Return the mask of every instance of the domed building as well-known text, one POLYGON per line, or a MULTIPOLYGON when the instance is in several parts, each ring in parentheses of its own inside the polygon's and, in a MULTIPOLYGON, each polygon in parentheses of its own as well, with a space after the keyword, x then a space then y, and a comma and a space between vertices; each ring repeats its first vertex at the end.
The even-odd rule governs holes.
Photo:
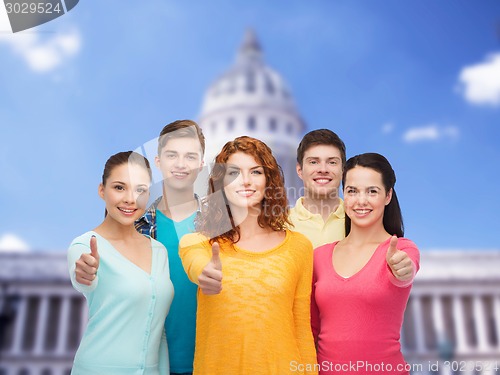
POLYGON ((296 150, 306 126, 299 113, 287 84, 277 72, 265 64, 261 47, 253 30, 248 30, 237 54, 235 63, 208 87, 203 102, 199 121, 207 140, 206 160, 210 164, 226 142, 242 135, 247 135, 264 141, 272 150, 285 175, 285 183, 288 189, 290 202, 293 203, 299 189, 302 185, 296 173, 296 150))

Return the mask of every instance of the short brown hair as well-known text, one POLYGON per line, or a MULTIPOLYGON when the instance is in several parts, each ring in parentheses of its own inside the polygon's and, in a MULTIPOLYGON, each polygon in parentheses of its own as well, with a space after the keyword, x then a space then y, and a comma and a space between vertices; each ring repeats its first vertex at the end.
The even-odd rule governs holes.
POLYGON ((297 162, 302 168, 303 164, 303 160, 305 152, 310 148, 317 145, 327 145, 332 146, 340 150, 342 162, 342 168, 346 162, 346 148, 344 143, 337 134, 332 131, 328 129, 319 129, 308 132, 302 139, 297 149, 297 162))
POLYGON ((191 138, 198 139, 200 143, 202 151, 202 157, 205 152, 205 138, 201 129, 195 121, 191 120, 177 120, 165 126, 161 131, 159 135, 158 142, 158 155, 160 155, 162 149, 170 139, 183 138, 191 138))

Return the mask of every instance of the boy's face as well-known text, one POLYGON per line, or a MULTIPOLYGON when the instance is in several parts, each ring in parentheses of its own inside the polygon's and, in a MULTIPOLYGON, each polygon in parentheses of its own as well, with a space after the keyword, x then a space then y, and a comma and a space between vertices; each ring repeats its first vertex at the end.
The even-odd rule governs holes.
POLYGON ((339 188, 342 177, 342 160, 340 151, 337 147, 329 145, 314 145, 305 151, 302 166, 297 163, 297 173, 304 183, 305 193, 309 198, 322 199, 334 198, 338 197, 339 188))
POLYGON ((198 139, 186 137, 168 139, 166 143, 161 150, 160 155, 155 158, 155 164, 160 170, 164 180, 164 184, 168 187, 178 190, 192 189, 194 183, 203 165, 203 159, 201 145, 198 139))

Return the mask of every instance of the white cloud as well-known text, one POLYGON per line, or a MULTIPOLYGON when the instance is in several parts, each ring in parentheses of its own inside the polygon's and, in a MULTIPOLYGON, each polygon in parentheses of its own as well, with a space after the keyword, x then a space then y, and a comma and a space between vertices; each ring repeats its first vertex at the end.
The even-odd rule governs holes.
POLYGON ((81 38, 79 32, 75 29, 69 30, 63 33, 59 33, 43 37, 38 33, 36 28, 30 29, 26 31, 16 33, 12 33, 8 17, 2 2, 0 6, 0 42, 9 46, 13 52, 20 56, 27 64, 30 69, 38 73, 45 73, 54 70, 69 58, 73 57, 80 51, 81 45, 81 38))
POLYGON ((411 128, 403 135, 403 140, 408 143, 420 142, 425 141, 439 141, 443 139, 449 139, 454 140, 458 138, 460 134, 459 129, 453 126, 448 126, 444 127, 433 124, 424 126, 411 128))
POLYGON ((382 126, 382 133, 387 134, 391 134, 395 127, 393 123, 388 123, 390 122, 386 123, 382 126))
POLYGON ((0 252, 28 252, 30 249, 29 245, 16 235, 9 233, 5 233, 0 238, 0 252))
POLYGON ((484 62, 470 66, 464 67, 461 71, 459 78, 460 84, 460 90, 468 102, 479 105, 485 105, 500 106, 500 53, 489 55, 484 62))

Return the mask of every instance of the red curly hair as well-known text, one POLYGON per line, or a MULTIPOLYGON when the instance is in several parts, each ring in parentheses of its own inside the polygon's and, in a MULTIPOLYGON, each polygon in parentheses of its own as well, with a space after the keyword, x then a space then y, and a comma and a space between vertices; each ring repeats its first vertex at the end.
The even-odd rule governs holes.
POLYGON ((225 144, 219 154, 215 157, 214 164, 209 177, 208 198, 205 202, 204 209, 198 218, 196 224, 197 230, 209 237, 211 243, 224 240, 236 243, 240 237, 240 228, 235 225, 231 211, 224 192, 224 177, 226 173, 227 161, 231 155, 240 152, 250 155, 263 167, 266 180, 265 194, 261 204, 262 209, 258 217, 258 224, 263 228, 270 228, 275 231, 283 231, 286 224, 290 224, 288 217, 289 212, 283 173, 272 153, 271 149, 263 141, 247 136, 241 136, 225 144), (221 229, 228 226, 232 228, 221 234, 221 229), (230 224, 223 221, 227 216, 230 220, 230 224), (219 192, 223 194, 214 194, 219 192))

